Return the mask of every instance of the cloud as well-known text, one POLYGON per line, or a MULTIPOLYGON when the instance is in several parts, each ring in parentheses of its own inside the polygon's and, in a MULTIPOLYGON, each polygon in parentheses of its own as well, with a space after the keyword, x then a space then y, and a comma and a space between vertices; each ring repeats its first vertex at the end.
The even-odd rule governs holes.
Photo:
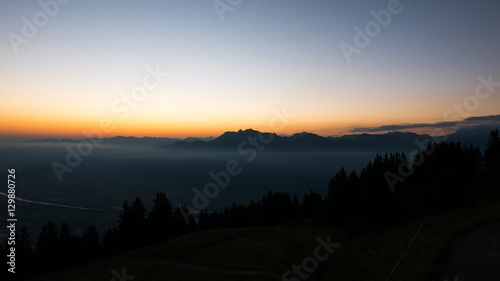
POLYGON ((494 115, 490 116, 486 116, 472 117, 466 119, 462 121, 441 122, 435 123, 419 123, 409 124, 389 125, 385 125, 377 127, 361 127, 355 128, 350 131, 352 133, 371 133, 387 131, 396 131, 409 129, 422 128, 446 128, 455 129, 460 126, 476 126, 494 124, 500 124, 500 115, 494 115))
POLYGON ((481 125, 490 124, 495 124, 500 123, 500 115, 494 115, 490 116, 487 116, 471 117, 464 120, 465 121, 469 124, 477 124, 481 125))

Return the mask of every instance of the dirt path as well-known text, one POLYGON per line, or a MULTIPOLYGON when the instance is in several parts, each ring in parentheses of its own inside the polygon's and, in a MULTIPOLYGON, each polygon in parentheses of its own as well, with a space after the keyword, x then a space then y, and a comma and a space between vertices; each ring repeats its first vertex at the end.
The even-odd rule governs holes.
POLYGON ((500 281, 500 220, 477 228, 469 231, 456 238, 443 262, 438 268, 438 281, 442 281, 446 279, 450 281, 500 281))

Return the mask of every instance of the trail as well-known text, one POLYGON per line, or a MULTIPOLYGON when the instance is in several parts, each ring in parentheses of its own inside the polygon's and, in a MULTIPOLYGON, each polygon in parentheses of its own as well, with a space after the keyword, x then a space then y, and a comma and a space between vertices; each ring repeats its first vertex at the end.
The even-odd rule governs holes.
POLYGON ((479 227, 466 232, 455 239, 449 251, 444 260, 438 268, 438 280, 442 281, 446 279, 452 281, 456 279, 458 281, 500 281, 500 221, 496 221, 479 227))

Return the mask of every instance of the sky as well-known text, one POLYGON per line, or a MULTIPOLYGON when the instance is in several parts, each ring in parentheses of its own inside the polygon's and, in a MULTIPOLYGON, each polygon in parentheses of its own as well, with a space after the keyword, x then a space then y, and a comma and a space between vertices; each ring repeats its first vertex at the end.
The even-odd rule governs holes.
POLYGON ((248 128, 285 134, 306 131, 326 136, 378 131, 385 129, 427 133, 443 122, 500 114, 500 22, 498 1, 426 0, 422 1, 284 0, 224 0, 130 1, 64 0, 14 1, 0 0, 0 136, 83 137, 85 132, 100 130, 107 136, 205 137, 248 128), (294 117, 277 127, 272 125, 279 111, 294 117))

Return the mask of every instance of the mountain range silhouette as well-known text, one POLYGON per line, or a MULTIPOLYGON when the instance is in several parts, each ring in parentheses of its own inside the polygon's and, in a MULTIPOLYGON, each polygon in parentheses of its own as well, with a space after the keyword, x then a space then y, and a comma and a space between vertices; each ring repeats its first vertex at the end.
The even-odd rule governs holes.
MULTIPOLYGON (((391 132, 383 134, 358 134, 346 135, 338 137, 334 136, 323 137, 313 133, 305 132, 297 133, 290 136, 280 135, 269 132, 262 132, 251 129, 235 131, 228 131, 215 138, 211 137, 204 138, 196 137, 191 137, 183 139, 162 137, 158 138, 152 137, 142 137, 144 138, 118 136, 110 138, 104 138, 101 143, 106 144, 160 147, 179 149, 224 150, 229 149, 236 150, 241 143, 248 143, 251 138, 265 146, 265 150, 278 151, 282 150, 301 151, 356 151, 375 150, 379 151, 396 150, 404 151, 418 147, 418 143, 426 143, 432 140, 437 141, 441 139, 449 141, 457 141, 478 146, 484 148, 484 141, 492 129, 496 129, 499 125, 481 125, 483 126, 466 127, 446 136, 435 138, 427 134, 418 134, 410 132, 391 132)), ((75 143, 82 140, 66 138, 61 139, 48 138, 36 140, 30 140, 26 142, 64 142, 75 143)))

